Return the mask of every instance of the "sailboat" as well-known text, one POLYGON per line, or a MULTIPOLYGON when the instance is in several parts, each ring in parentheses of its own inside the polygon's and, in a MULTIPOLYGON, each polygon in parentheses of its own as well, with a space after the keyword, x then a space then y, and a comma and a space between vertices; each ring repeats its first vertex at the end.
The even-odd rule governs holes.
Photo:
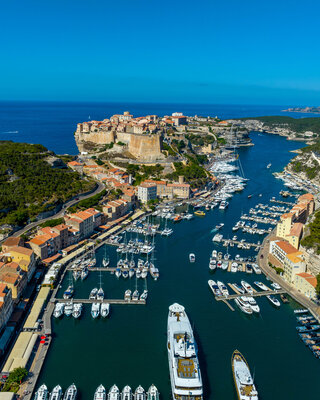
POLYGON ((102 301, 104 298, 104 290, 102 288, 101 276, 101 272, 100 270, 99 281, 99 288, 97 294, 97 300, 98 300, 102 301))
POLYGON ((65 299, 69 299, 72 298, 72 297, 74 293, 73 283, 72 278, 71 271, 69 271, 69 283, 68 287, 65 291, 63 295, 64 300, 65 299))
POLYGON ((107 267, 108 266, 110 262, 109 257, 107 257, 106 251, 106 247, 105 245, 104 259, 103 257, 102 263, 103 267, 107 267))

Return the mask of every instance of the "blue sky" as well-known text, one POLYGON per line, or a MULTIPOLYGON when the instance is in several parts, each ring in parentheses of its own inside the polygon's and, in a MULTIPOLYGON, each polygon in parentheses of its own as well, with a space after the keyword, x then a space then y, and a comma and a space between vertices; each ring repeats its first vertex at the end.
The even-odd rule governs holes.
POLYGON ((163 0, 159 1, 149 0, 71 0, 39 1, 11 0, 1 4, 0 22, 1 26, 0 100, 88 100, 162 102, 320 105, 320 75, 319 26, 320 2, 315 1, 277 0, 201 0, 197 1, 163 0))

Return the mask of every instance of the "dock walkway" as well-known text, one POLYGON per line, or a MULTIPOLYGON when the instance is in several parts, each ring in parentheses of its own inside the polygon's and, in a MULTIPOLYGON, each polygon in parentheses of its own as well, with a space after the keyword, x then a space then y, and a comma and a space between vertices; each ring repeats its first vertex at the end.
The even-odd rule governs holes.
POLYGON ((252 297, 258 297, 272 295, 282 294, 286 293, 286 291, 282 289, 280 290, 261 291, 259 292, 255 291, 255 292, 251 294, 247 293, 243 294, 234 294, 226 296, 215 296, 215 298, 217 301, 226 300, 230 300, 238 298, 243 296, 252 297))
POLYGON ((74 303, 81 303, 86 304, 99 303, 120 304, 133 304, 131 305, 140 304, 144 305, 146 304, 146 300, 134 300, 114 299, 106 299, 102 300, 90 299, 70 299, 56 298, 51 300, 53 301, 51 302, 64 302, 64 303, 72 301, 74 303))

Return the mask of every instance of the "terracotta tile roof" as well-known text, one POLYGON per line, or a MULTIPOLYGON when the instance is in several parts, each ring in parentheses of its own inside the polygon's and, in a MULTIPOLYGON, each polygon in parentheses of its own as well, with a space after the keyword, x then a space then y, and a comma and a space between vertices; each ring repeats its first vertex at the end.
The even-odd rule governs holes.
POLYGON ((43 234, 45 235, 40 235, 33 238, 28 242, 39 246, 40 246, 46 243, 46 242, 51 238, 47 236, 49 235, 43 234))
POLYGON ((21 238, 19 237, 8 237, 3 243, 4 246, 18 246, 21 240, 21 238))
POLYGON ((188 184, 181 183, 183 184, 176 183, 172 183, 174 184, 169 184, 166 186, 171 187, 179 187, 183 188, 182 187, 188 188, 191 186, 188 184))
POLYGON ((16 246, 12 247, 11 251, 14 252, 20 253, 25 255, 32 256, 33 252, 33 251, 34 250, 30 249, 20 246, 16 246))
POLYGON ((144 182, 150 183, 154 183, 158 185, 166 185, 167 183, 166 181, 152 180, 145 180, 144 182))
POLYGON ((83 164, 78 163, 80 162, 74 161, 72 161, 67 163, 69 164, 67 165, 72 166, 80 166, 83 164))
POLYGON ((317 281, 316 277, 315 277, 312 275, 308 273, 301 273, 297 274, 297 275, 303 278, 307 281, 315 288, 317 285, 317 281))
POLYGON ((285 213, 281 215, 281 219, 291 218, 294 214, 295 213, 290 213, 292 212, 289 213, 285 213))
POLYGON ((292 226, 292 227, 289 234, 291 236, 295 236, 300 237, 302 233, 303 229, 303 226, 305 226, 301 223, 294 223, 292 226))
POLYGON ((19 279, 20 275, 16 273, 4 272, 6 273, 1 273, 1 270, 0 272, 0 280, 5 282, 9 284, 15 284, 19 279))
POLYGON ((54 229, 56 229, 60 231, 65 230, 63 229, 67 229, 67 225, 63 224, 58 224, 60 225, 54 226, 54 229))
POLYGON ((314 200, 314 196, 310 193, 305 193, 307 194, 304 194, 300 196, 299 195, 298 201, 302 201, 301 200, 303 201, 306 200, 310 201, 314 200))
POLYGON ((298 256, 293 253, 294 254, 287 254, 287 256, 286 257, 291 261, 294 263, 298 263, 303 261, 303 259, 302 258, 298 256))
POLYGON ((287 254, 297 253, 297 249, 295 248, 289 243, 285 241, 279 241, 275 242, 278 247, 279 247, 287 254))
POLYGON ((2 295, 6 295, 7 293, 7 285, 3 283, 0 283, 0 296, 2 295))

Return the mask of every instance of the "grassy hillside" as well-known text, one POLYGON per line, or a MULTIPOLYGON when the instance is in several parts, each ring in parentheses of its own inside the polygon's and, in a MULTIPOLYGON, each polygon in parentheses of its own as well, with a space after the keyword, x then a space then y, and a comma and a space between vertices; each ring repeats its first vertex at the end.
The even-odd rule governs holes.
POLYGON ((70 198, 80 193, 90 190, 94 185, 94 183, 83 180, 78 173, 72 171, 66 168, 62 169, 54 169, 44 160, 50 155, 54 155, 44 147, 45 146, 21 143, 14 143, 10 141, 0 141, 0 224, 6 223, 14 225, 22 225, 29 219, 44 211, 52 209, 59 203, 64 202, 70 198))
POLYGON ((262 117, 243 118, 243 120, 250 120, 248 119, 257 120, 263 122, 270 127, 274 126, 278 126, 287 127, 294 131, 299 133, 303 133, 307 131, 311 131, 315 133, 320 134, 320 117, 306 118, 300 118, 298 119, 290 117, 284 116, 264 116, 262 117))

